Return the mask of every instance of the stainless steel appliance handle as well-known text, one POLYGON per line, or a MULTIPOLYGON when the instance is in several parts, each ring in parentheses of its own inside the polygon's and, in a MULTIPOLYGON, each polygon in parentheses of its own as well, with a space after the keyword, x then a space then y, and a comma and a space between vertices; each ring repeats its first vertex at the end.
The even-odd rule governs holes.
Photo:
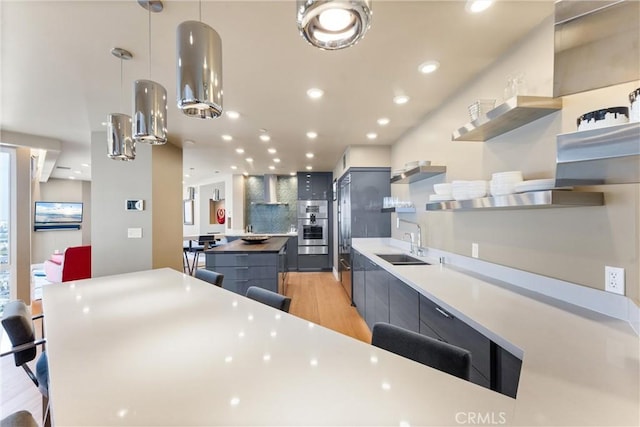
POLYGON ((351 267, 347 264, 346 263, 341 257, 340 262, 342 266, 346 271, 350 271, 351 269, 351 267))

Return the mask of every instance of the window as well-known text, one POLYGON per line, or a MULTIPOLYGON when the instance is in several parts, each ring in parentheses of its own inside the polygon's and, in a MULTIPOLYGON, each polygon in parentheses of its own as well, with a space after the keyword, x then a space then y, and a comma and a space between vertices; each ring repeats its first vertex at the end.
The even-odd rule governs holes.
POLYGON ((7 147, 0 146, 0 315, 2 314, 4 306, 10 299, 11 291, 11 262, 12 264, 11 249, 11 203, 12 199, 11 194, 13 182, 14 170, 14 150, 7 147))

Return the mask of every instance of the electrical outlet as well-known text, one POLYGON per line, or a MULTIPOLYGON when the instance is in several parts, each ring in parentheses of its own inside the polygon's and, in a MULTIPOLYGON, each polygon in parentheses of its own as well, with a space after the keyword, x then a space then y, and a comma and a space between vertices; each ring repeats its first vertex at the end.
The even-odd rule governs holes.
POLYGON ((605 266, 605 289, 606 291, 622 295, 626 294, 625 293, 625 275, 624 268, 620 268, 608 266, 605 266))
POLYGON ((477 243, 472 243, 472 248, 471 253, 472 251, 472 257, 474 258, 478 258, 479 256, 479 244, 477 243))

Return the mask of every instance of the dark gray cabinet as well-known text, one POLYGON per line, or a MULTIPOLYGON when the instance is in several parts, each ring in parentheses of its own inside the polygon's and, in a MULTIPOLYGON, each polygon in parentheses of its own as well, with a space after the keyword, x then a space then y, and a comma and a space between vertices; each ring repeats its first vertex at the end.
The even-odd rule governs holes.
POLYGON ((351 268, 352 272, 352 283, 353 291, 352 296, 354 306, 355 305, 358 312, 363 319, 365 318, 365 262, 366 258, 361 254, 354 250, 352 254, 352 264, 351 268))
POLYGON ((286 250, 287 256, 287 271, 298 271, 298 236, 293 236, 288 239, 286 250))
POLYGON ((495 364, 496 371, 495 380, 495 390, 501 393, 514 398, 516 397, 522 363, 520 359, 515 356, 501 347, 496 347, 495 352, 496 357, 495 364))
POLYGON ((389 323, 416 332, 420 332, 419 321, 419 296, 418 292, 410 287, 400 280, 393 276, 389 278, 389 323))
POLYGON ((462 348, 466 349, 471 352, 472 360, 472 367, 476 370, 473 374, 477 374, 483 377, 482 382, 488 383, 491 373, 491 341, 486 337, 429 299, 421 295, 420 298, 420 317, 421 323, 426 325, 432 330, 425 334, 430 336, 434 332, 444 341, 462 348))
POLYGON ((391 219, 389 214, 381 212, 384 197, 388 197, 391 193, 389 168, 351 168, 349 173, 350 177, 350 234, 350 238, 369 237, 391 237, 391 219))
POLYGON ((332 172, 297 172, 298 196, 298 200, 332 200, 332 172))
POLYGON ((433 301, 418 292, 357 251, 352 249, 353 303, 370 328, 377 322, 387 322, 466 349, 472 353, 472 367, 470 375, 471 382, 515 398, 517 390, 522 361, 433 301))
POLYGON ((391 275, 376 264, 367 259, 365 262, 365 321, 371 330, 376 322, 382 322, 389 323, 389 279, 391 275))
POLYGON ((256 286, 270 290, 274 292, 278 292, 278 279, 279 253, 261 253, 239 254, 231 253, 227 254, 223 253, 208 253, 206 256, 206 268, 220 273, 224 275, 223 288, 245 296, 247 289, 251 286, 256 286))

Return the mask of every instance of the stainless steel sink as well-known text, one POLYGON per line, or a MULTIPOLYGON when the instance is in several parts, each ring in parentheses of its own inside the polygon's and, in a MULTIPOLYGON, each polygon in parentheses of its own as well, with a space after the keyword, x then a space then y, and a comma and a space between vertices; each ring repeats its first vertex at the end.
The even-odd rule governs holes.
POLYGON ((379 257, 393 265, 431 265, 426 262, 416 258, 403 254, 375 254, 379 257))

